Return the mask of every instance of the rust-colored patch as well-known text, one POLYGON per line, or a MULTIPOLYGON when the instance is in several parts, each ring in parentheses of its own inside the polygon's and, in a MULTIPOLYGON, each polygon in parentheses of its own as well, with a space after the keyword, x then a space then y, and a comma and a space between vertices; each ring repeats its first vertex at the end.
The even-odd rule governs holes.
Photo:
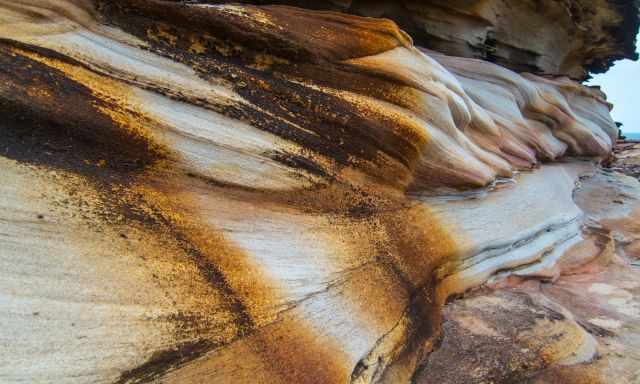
POLYGON ((130 383, 135 384, 151 382, 161 377, 168 372, 178 368, 189 361, 199 357, 215 347, 209 340, 198 340, 196 341, 182 343, 161 351, 157 351, 150 357, 148 361, 133 369, 123 372, 115 383, 120 384, 130 383))
MULTIPOLYGON (((485 290, 484 292, 477 291, 458 301, 448 304, 445 310, 444 329, 440 347, 425 359, 424 365, 414 378, 414 382, 422 384, 437 383, 447 384, 491 382, 496 383, 531 382, 532 378, 551 376, 544 374, 540 374, 573 352, 578 351, 583 337, 574 337, 582 329, 571 320, 528 293, 514 290, 496 291, 485 290)), ((576 364, 576 370, 584 366, 576 364)), ((555 372, 555 368, 550 368, 548 372, 555 372)), ((576 383, 584 382, 576 379, 576 383)))
POLYGON ((267 331, 260 334, 252 344, 261 359, 269 363, 269 371, 277 378, 276 382, 289 383, 303 383, 318 384, 346 382, 350 369, 339 357, 339 347, 330 340, 322 339, 315 332, 311 332, 305 323, 298 321, 288 323, 288 328, 278 327, 272 332, 267 331))
POLYGON ((560 366, 552 367, 543 371, 527 382, 533 384, 563 383, 564 384, 600 384, 608 382, 608 381, 603 380, 602 373, 603 367, 591 364, 579 364, 581 365, 565 366, 560 366))
MULTIPOLYGON (((177 336, 175 345, 150 357, 147 362, 122 374, 121 382, 145 382, 159 378, 199 360, 206 360, 214 347, 247 338, 258 357, 269 364, 272 375, 286 382, 339 382, 357 375, 364 362, 354 370, 342 360, 340 344, 321 339, 319 333, 303 319, 291 318, 286 329, 276 327, 281 315, 273 310, 279 299, 273 289, 279 282, 270 280, 246 252, 197 215, 198 206, 188 191, 195 185, 228 200, 238 199, 283 212, 321 216, 338 229, 349 228, 328 241, 347 243, 344 258, 369 258, 371 265, 349 275, 358 277, 344 283, 343 295, 359 318, 383 334, 402 322, 402 336, 387 359, 409 362, 438 331, 441 300, 436 295, 435 266, 455 254, 455 243, 433 214, 425 208, 412 205, 402 193, 426 138, 416 128, 372 107, 343 97, 338 91, 364 92, 385 84, 377 94, 389 101, 408 104, 413 93, 406 89, 396 92, 396 83, 381 76, 351 74, 337 61, 379 53, 409 43, 393 23, 322 12, 309 45, 307 24, 313 20, 303 11, 283 7, 247 8, 246 12, 261 14, 248 23, 244 11, 178 5, 170 1, 131 1, 102 3, 102 10, 137 36, 149 41, 151 51, 193 67, 205 79, 217 77, 228 81, 249 104, 227 106, 220 112, 300 145, 305 153, 270 153, 265 155, 287 166, 319 176, 324 181, 311 189, 276 192, 237 188, 214 180, 180 175, 178 157, 168 161, 170 150, 159 143, 148 126, 154 122, 144 115, 126 86, 56 55, 23 47, 6 48, 2 58, 8 65, 4 76, 18 88, 28 85, 21 98, 0 94, 15 110, 29 112, 36 107, 39 129, 54 121, 63 131, 64 157, 38 159, 38 165, 65 166, 94 183, 101 200, 100 217, 111 226, 127 225, 152 233, 159 244, 170 244, 180 249, 223 303, 217 310, 231 315, 221 320, 221 338, 198 338, 192 332, 177 336), (291 69, 298 64, 328 66, 331 79, 311 84, 298 81, 312 71, 291 69), (287 24, 285 32, 268 29, 287 24), (127 166, 132 160, 137 167, 132 173, 127 166), (331 93, 317 84, 337 89, 331 93), (339 38, 352 33, 353 39, 339 38), (71 123, 77 117, 82 124, 71 123)), ((15 149, 14 156, 33 162, 25 154, 50 138, 44 134, 15 149)), ((171 320, 179 324, 188 323, 195 315, 188 313, 171 320)), ((193 332, 205 332, 204 325, 195 326, 193 332)))
POLYGON ((12 144, 2 147, 5 156, 38 164, 59 167, 87 174, 93 172, 98 165, 105 165, 123 172, 138 171, 157 163, 166 156, 166 151, 146 133, 138 121, 144 120, 139 111, 133 110, 125 105, 126 101, 113 99, 108 94, 122 94, 123 90, 117 88, 112 80, 101 78, 71 64, 64 63, 58 59, 48 59, 40 54, 2 45, 0 51, 2 85, 0 89, 0 108, 4 113, 2 134, 5 142, 12 144), (70 73, 80 74, 85 76, 71 76, 70 73))
MULTIPOLYGON (((129 135, 131 141, 140 141, 148 143, 147 151, 151 153, 161 153, 167 151, 154 138, 146 126, 150 124, 150 119, 145 116, 132 95, 129 87, 119 82, 92 72, 80 66, 71 64, 55 58, 47 57, 35 52, 27 51, 14 47, 13 52, 58 70, 65 74, 68 78, 90 89, 94 97, 104 102, 91 101, 97 110, 111 118, 114 123, 129 135)), ((47 98, 51 96, 48 91, 42 90, 47 98)))
POLYGON ((139 37, 148 40, 153 51, 190 66, 206 79, 223 79, 234 85, 234 90, 253 105, 234 105, 219 111, 229 117, 243 120, 258 128, 293 142, 334 162, 340 167, 348 166, 357 168, 392 185, 405 186, 410 183, 410 176, 421 155, 425 140, 425 130, 389 114, 389 110, 344 97, 340 90, 363 92, 371 91, 371 95, 415 109, 410 99, 416 95, 395 80, 381 75, 358 74, 359 70, 339 63, 344 59, 375 54, 409 43, 392 23, 332 13, 314 13, 310 20, 308 11, 285 7, 190 6, 180 7, 167 2, 155 1, 153 5, 137 1, 128 1, 120 5, 105 5, 103 10, 113 22, 139 37), (350 38, 331 42, 328 35, 309 43, 307 33, 310 28, 320 34, 339 35, 349 34, 350 38), (171 23, 171 35, 178 40, 164 38, 156 33, 167 23, 171 23), (278 23, 293 24, 288 28, 272 27, 264 20, 274 20, 278 23), (308 81, 335 87, 331 93, 308 81), (323 45, 310 52, 306 51, 315 44, 323 45), (256 21, 256 14, 262 15, 263 21, 256 21), (148 31, 156 31, 150 39, 148 31), (316 57, 315 53, 329 56, 316 57))
POLYGON ((157 24, 155 29, 147 29, 147 37, 151 40, 158 42, 162 41, 167 43, 172 46, 175 46, 178 39, 176 35, 171 32, 171 27, 165 24, 160 23, 157 24))
POLYGON ((110 17, 112 21, 121 23, 124 29, 137 27, 126 18, 142 15, 149 19, 169 21, 171 25, 198 33, 206 33, 216 36, 220 36, 253 50, 262 51, 266 46, 275 55, 295 61, 324 62, 335 62, 351 58, 371 55, 392 49, 398 46, 412 46, 411 39, 392 22, 384 19, 373 19, 331 12, 311 12, 300 8, 281 6, 271 6, 259 7, 248 5, 241 6, 223 5, 208 7, 195 4, 184 6, 171 1, 153 0, 128 0, 116 3, 99 1, 102 11, 110 17))

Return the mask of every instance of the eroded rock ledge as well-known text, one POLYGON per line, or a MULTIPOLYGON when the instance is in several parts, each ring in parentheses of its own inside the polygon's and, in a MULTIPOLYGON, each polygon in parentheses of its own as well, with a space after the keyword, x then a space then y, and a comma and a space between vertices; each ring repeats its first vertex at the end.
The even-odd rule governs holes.
MULTIPOLYGON (((597 160, 610 154, 616 133, 604 95, 565 78, 517 73, 493 63, 470 58, 447 56, 414 46, 411 38, 391 21, 281 6, 220 5, 153 0, 24 0, 19 3, 0 1, 0 163, 4 180, 0 185, 0 293, 2 328, 0 379, 12 382, 268 382, 367 383, 416 381, 438 357, 432 353, 443 341, 441 308, 446 300, 486 283, 498 284, 514 277, 556 280, 567 270, 591 261, 606 242, 592 224, 593 216, 575 197, 582 176, 595 174, 597 160)), ((576 322, 574 345, 532 367, 541 370, 557 364, 588 363, 595 355, 596 341, 576 322)), ((630 196, 615 220, 631 215, 636 197, 630 196)))
MULTIPOLYGON (((533 1, 483 0, 461 1, 430 0, 414 1, 336 0, 323 2, 303 0, 281 0, 276 3, 319 9, 339 11, 364 16, 389 18, 397 23, 414 38, 417 45, 455 56, 485 59, 519 72, 526 72, 567 75, 581 80, 591 73, 605 72, 615 60, 626 58, 635 59, 635 37, 638 32, 638 4, 632 0, 618 1, 603 0, 533 1)), ((272 4, 274 1, 243 1, 243 3, 272 4)))

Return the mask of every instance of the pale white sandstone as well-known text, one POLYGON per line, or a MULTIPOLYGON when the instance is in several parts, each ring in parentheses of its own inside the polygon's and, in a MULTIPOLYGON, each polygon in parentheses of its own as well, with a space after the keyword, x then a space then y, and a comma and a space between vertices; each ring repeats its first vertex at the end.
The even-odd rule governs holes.
MULTIPOLYGON (((204 376, 215 382, 404 382, 410 379, 424 354, 430 352, 439 324, 439 308, 447 297, 507 276, 557 278, 559 264, 568 249, 584 240, 585 210, 573 201, 579 177, 596 172, 596 160, 609 154, 615 129, 602 94, 565 79, 550 79, 517 73, 487 62, 439 55, 412 47, 408 37, 390 22, 324 14, 309 42, 275 23, 293 9, 163 4, 208 20, 224 19, 252 38, 266 36, 296 49, 324 47, 321 58, 291 57, 271 45, 273 73, 259 69, 266 63, 238 64, 231 59, 235 35, 217 37, 215 48, 195 44, 202 57, 178 45, 205 36, 149 28, 138 34, 105 24, 93 2, 29 0, 16 6, 0 0, 0 37, 7 39, 0 53, 7 68, 0 87, 0 101, 15 101, 43 124, 30 126, 8 118, 1 128, 14 133, 26 128, 59 138, 48 118, 83 119, 73 113, 86 99, 96 125, 71 125, 63 140, 74 139, 71 151, 53 144, 15 140, 17 152, 0 158, 3 180, 0 186, 0 318, 1 322, 0 379, 10 382, 200 382, 204 376), (345 76, 369 75, 370 89, 357 84, 321 84, 322 76, 306 76, 302 69, 324 70, 323 66, 345 76), (364 34, 384 28, 394 32, 371 37, 372 48, 345 34, 333 44, 322 39, 345 25, 364 34), (137 157, 158 148, 160 156, 135 169, 137 157), (593 160, 545 164, 570 155, 590 156, 593 160), (106 143, 112 157, 91 158, 106 143), (27 77, 17 62, 32 66, 27 77), (140 141, 146 144, 130 150, 127 144, 140 141)), ((576 347, 554 357, 558 364, 578 364, 595 356, 595 339, 569 321, 576 347)))

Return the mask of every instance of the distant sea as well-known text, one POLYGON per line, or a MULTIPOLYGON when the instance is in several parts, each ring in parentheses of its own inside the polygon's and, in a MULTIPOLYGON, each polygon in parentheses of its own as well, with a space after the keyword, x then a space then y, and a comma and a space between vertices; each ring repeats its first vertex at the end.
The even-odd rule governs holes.
POLYGON ((623 132, 623 135, 627 137, 625 138, 628 140, 636 140, 640 141, 640 132, 623 132))

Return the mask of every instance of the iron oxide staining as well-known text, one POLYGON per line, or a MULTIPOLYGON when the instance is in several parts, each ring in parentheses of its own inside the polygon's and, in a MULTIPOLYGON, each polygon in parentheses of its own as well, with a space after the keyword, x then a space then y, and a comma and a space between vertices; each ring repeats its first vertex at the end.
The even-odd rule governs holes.
MULTIPOLYGON (((310 191, 286 191, 276 195, 257 190, 237 191, 224 184, 201 178, 184 178, 178 166, 181 159, 153 134, 156 120, 137 107, 129 85, 94 72, 72 59, 45 50, 19 45, 6 48, 7 54, 19 64, 8 76, 15 82, 14 98, 8 100, 16 102, 16 120, 7 124, 7 133, 18 145, 6 154, 21 162, 70 172, 87 181, 96 192, 95 210, 103 225, 140 230, 150 234, 154 242, 170 244, 193 263, 221 302, 214 315, 227 312, 224 318, 228 325, 204 322, 230 335, 223 337, 198 337, 198 331, 206 335, 208 330, 184 321, 181 315, 169 320, 177 326, 175 345, 155 352, 137 367, 125 369, 117 382, 149 382, 167 376, 188 372, 192 363, 214 359, 215 351, 242 340, 251 348, 256 359, 272 365, 264 374, 275 381, 340 382, 347 378, 352 369, 334 354, 342 348, 322 338, 299 315, 282 315, 270 312, 276 297, 270 297, 270 280, 257 272, 252 275, 251 256, 225 240, 225 236, 188 215, 195 208, 189 205, 189 188, 208 189, 211 194, 234 194, 235 198, 252 199, 258 205, 261 201, 274 205, 276 210, 294 210, 315 215, 333 215, 358 222, 354 235, 363 236, 377 219, 379 209, 388 209, 388 217, 406 204, 382 192, 334 181, 318 166, 300 155, 269 154, 277 161, 289 166, 302 168, 327 179, 327 185, 310 191), (286 327, 273 325, 274 317, 287 316, 286 327), (54 158, 46 153, 48 147, 66 149, 54 158), (19 70, 23 67, 32 69, 33 77, 19 70), (19 119, 22 115, 29 116, 31 120, 19 119)), ((430 324, 420 321, 420 314, 435 313, 423 300, 434 301, 429 295, 422 297, 413 283, 405 282, 403 287, 413 299, 403 305, 421 310, 408 309, 409 323, 404 340, 430 324)), ((392 274, 382 273, 382 283, 407 279, 402 271, 407 266, 397 266, 392 274)), ((380 252, 389 255, 397 253, 401 247, 380 243, 380 252)), ((159 263, 163 255, 150 255, 147 263, 159 263)), ((382 261, 380 270, 399 261, 382 261)), ((391 320, 404 315, 400 312, 385 315, 391 320)), ((293 94, 282 88, 283 100, 293 94)), ((351 150, 365 156, 365 151, 356 147, 351 150)), ((262 101, 263 107, 273 103, 273 99, 262 101)), ((363 300, 364 296, 356 295, 352 300, 363 300)), ((368 290, 374 289, 367 283, 361 283, 368 290)), ((376 322, 376 316, 369 316, 369 321, 376 322)), ((308 121, 296 120, 300 124, 308 125, 308 121)), ((326 152, 326 156, 336 156, 335 152, 326 152)), ((345 167, 350 156, 344 154, 345 167)), ((389 359, 380 369, 393 362, 389 359)), ((368 272, 359 278, 366 279, 368 272)))
MULTIPOLYGON (((143 307, 143 324, 160 324, 161 335, 151 336, 153 349, 137 350, 129 362, 117 364, 117 382, 198 382, 202 380, 244 382, 408 382, 423 357, 433 350, 440 331, 440 310, 449 293, 469 287, 458 280, 442 288, 441 279, 465 266, 464 258, 478 255, 459 251, 465 234, 433 212, 428 202, 406 194, 408 188, 422 192, 438 187, 469 187, 489 184, 498 176, 511 176, 518 163, 498 150, 504 137, 521 144, 518 138, 504 135, 491 115, 470 97, 454 75, 413 46, 409 37, 390 21, 290 8, 127 0, 87 2, 66 1, 48 9, 69 25, 65 32, 3 40, 0 94, 2 111, 13 117, 6 122, 4 157, 49 171, 58 169, 73 175, 75 187, 91 195, 91 220, 105 231, 105 239, 129 247, 119 256, 132 263, 116 271, 124 275, 135 271, 140 283, 160 287, 164 298, 156 307, 143 307)), ((580 133, 602 138, 586 151, 606 148, 607 118, 597 119, 580 133)), ((564 84, 551 81, 546 92, 555 107, 576 90, 557 91, 564 84)), ((563 123, 543 110, 537 122, 555 127, 563 123)), ((502 246, 521 245, 522 233, 517 233, 502 246)), ((70 189, 68 179, 50 180, 70 189)), ((507 76, 493 67, 489 71, 497 78, 507 76)), ((76 262, 88 253, 77 253, 76 262)))
MULTIPOLYGON (((1 102, 4 115, 2 134, 7 145, 3 146, 5 156, 29 163, 60 167, 64 169, 79 172, 92 172, 96 167, 109 166, 125 173, 139 171, 156 162, 165 156, 149 139, 140 134, 127 133, 114 118, 104 111, 118 110, 120 106, 95 94, 91 88, 72 78, 59 69, 35 59, 45 57, 40 54, 13 47, 4 41, 1 50, 3 84, 1 102)), ((130 120, 142 119, 131 112, 130 120)), ((74 64, 63 64, 72 69, 74 64)))
MULTIPOLYGON (((245 102, 220 110, 227 116, 248 121, 251 125, 305 148, 307 157, 313 152, 323 158, 324 172, 335 175, 342 167, 354 168, 377 180, 402 189, 422 190, 448 186, 463 188, 488 185, 498 177, 510 177, 517 169, 530 169, 542 161, 561 157, 569 145, 573 154, 599 156, 610 150, 613 124, 600 97, 579 87, 567 88, 567 81, 522 76, 489 63, 490 70, 481 79, 497 78, 489 86, 500 85, 499 93, 506 93, 510 100, 500 100, 496 108, 479 102, 472 85, 465 89, 465 76, 454 70, 455 77, 436 62, 417 50, 399 29, 386 21, 366 19, 329 12, 315 13, 294 8, 191 4, 183 6, 174 3, 158 1, 154 5, 134 1, 117 5, 104 3, 103 10, 111 22, 146 41, 154 52, 189 66, 207 80, 224 79, 245 102), (589 104, 599 117, 591 116, 596 124, 583 124, 583 104, 589 104), (513 106, 526 116, 513 130, 509 122, 515 119, 513 106), (333 34, 348 33, 352 29, 359 30, 347 39, 333 39, 333 34), (581 95, 573 112, 567 103, 575 94, 581 95), (302 25, 303 20, 314 27, 310 39, 302 25), (523 101, 509 83, 526 90, 523 101), (547 103, 543 108, 529 111, 532 96, 534 104, 547 103), (330 169, 332 162, 338 162, 339 170, 330 169), (306 13, 322 16, 314 19, 306 13)), ((443 62, 457 69, 455 57, 450 63, 443 62)))
MULTIPOLYGON (((232 84, 235 91, 249 103, 245 105, 235 105, 220 111, 230 117, 247 121, 253 126, 299 145, 307 151, 306 157, 315 152, 325 159, 320 163, 336 163, 340 167, 350 166, 363 169, 374 177, 386 180, 391 184, 406 184, 412 166, 420 155, 420 141, 415 141, 418 136, 402 137, 403 127, 380 111, 371 109, 363 113, 363 106, 345 100, 308 84, 310 71, 316 68, 325 68, 316 74, 319 79, 332 79, 333 84, 358 84, 363 79, 368 80, 372 88, 381 83, 369 75, 355 76, 344 70, 338 60, 346 59, 358 54, 358 50, 369 50, 366 39, 357 40, 357 47, 337 47, 336 58, 320 60, 306 55, 292 56, 277 50, 279 34, 269 35, 269 26, 245 24, 232 28, 222 21, 216 23, 215 18, 239 18, 233 7, 222 6, 214 9, 190 7, 183 11, 208 16, 207 26, 227 26, 230 30, 202 33, 195 22, 186 27, 183 22, 158 23, 126 7, 114 8, 113 21, 141 38, 148 38, 154 51, 190 66, 208 80, 222 78, 232 84), (198 41, 207 48, 203 54, 193 53, 192 41, 198 41), (272 39, 259 46, 250 38, 257 34, 272 39), (273 64, 264 71, 265 51, 273 64), (307 72, 295 73, 298 67, 307 68, 307 72), (337 73, 335 79, 327 73, 337 73), (125 14, 114 13, 117 8, 125 14), (294 78, 303 79, 302 84, 294 78), (345 56, 347 51, 353 56, 345 56), (162 26, 170 24, 170 28, 162 26)), ((396 28, 392 33, 375 32, 387 41, 385 49, 401 45, 403 37, 396 28)), ((275 7, 250 11, 276 19, 287 12, 299 12, 294 9, 275 7)), ((300 33, 293 35, 287 44, 297 46, 307 45, 300 33)), ((184 10, 173 4, 165 4, 166 12, 184 10)), ((327 13, 327 20, 341 20, 344 16, 327 13)), ((323 173, 334 174, 338 171, 325 167, 323 173)), ((371 21, 371 28, 388 25, 381 21, 379 25, 371 21)), ((327 26, 318 26, 319 30, 335 32, 327 26)), ((340 40, 335 44, 347 44, 352 40, 340 40)), ((328 52, 328 48, 314 50, 314 52, 328 52)))
POLYGON ((147 362, 137 367, 122 373, 120 377, 116 382, 117 384, 134 383, 145 383, 152 382, 160 378, 167 372, 175 369, 186 363, 203 355, 214 348, 211 342, 203 340, 185 343, 173 346, 166 350, 154 352, 147 362))

